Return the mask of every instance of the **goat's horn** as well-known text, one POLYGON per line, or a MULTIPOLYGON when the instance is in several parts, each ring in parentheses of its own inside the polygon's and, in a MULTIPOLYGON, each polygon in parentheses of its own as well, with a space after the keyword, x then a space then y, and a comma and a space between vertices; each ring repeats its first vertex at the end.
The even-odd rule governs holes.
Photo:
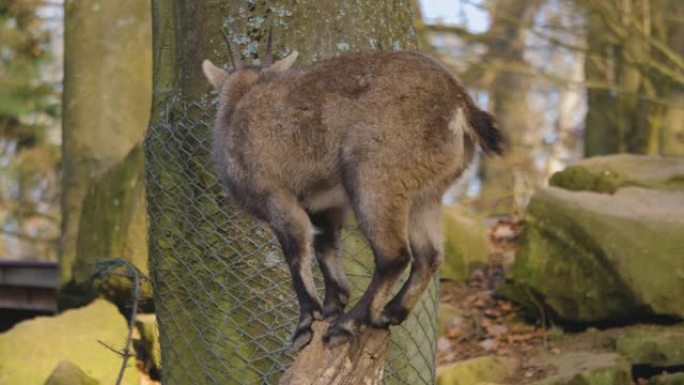
POLYGON ((263 61, 263 65, 264 67, 269 66, 273 63, 272 46, 272 25, 269 29, 267 37, 265 53, 263 61))
POLYGON ((223 29, 221 29, 224 39, 226 43, 229 54, 230 59, 234 69, 237 70, 241 69, 244 67, 243 63, 240 58, 239 54, 233 51, 228 33, 223 29))

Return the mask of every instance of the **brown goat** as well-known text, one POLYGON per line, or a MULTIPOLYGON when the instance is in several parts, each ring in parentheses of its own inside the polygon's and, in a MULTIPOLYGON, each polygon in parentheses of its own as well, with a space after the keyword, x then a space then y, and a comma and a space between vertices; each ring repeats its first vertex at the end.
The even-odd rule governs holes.
POLYGON ((419 53, 401 52, 367 52, 340 56, 303 68, 291 69, 298 52, 272 64, 268 53, 263 67, 247 67, 230 51, 234 71, 228 73, 205 60, 202 66, 206 77, 219 93, 219 110, 213 134, 213 157, 221 183, 240 206, 253 216, 268 223, 279 240, 291 273, 301 312, 292 340, 296 350, 310 342, 312 321, 323 317, 333 322, 324 338, 327 344, 336 345, 350 339, 362 325, 381 327, 400 324, 416 305, 443 257, 440 212, 443 193, 461 174, 473 158, 477 144, 487 153, 502 153, 502 137, 491 116, 478 108, 458 81, 437 62, 419 53), (348 281, 339 261, 340 233, 348 207, 352 209, 359 225, 374 252, 375 270, 367 291, 347 314, 343 313, 349 298, 348 281), (326 282, 323 305, 316 295, 311 267, 312 246, 326 282), (410 277, 393 299, 389 298, 399 276, 411 264, 410 277))

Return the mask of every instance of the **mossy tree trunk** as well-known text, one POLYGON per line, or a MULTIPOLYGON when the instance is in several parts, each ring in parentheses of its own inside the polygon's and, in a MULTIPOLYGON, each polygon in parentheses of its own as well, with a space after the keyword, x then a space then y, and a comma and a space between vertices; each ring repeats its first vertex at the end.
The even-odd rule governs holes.
MULTIPOLYGON (((208 155, 210 144, 208 133, 214 121, 216 101, 199 68, 203 59, 226 64, 228 55, 220 31, 222 27, 229 30, 231 39, 245 60, 258 64, 267 32, 272 26, 274 52, 277 58, 295 49, 300 52, 297 66, 346 52, 368 49, 413 49, 415 44, 410 0, 367 0, 344 2, 328 0, 235 2, 226 0, 154 0, 153 5, 154 49, 154 91, 152 119, 145 143, 148 210, 150 221, 150 265, 155 291, 162 352, 162 376, 165 384, 273 384, 293 358, 288 345, 298 312, 289 276, 277 244, 269 230, 238 211, 217 185, 208 155)), ((436 285, 433 285, 416 312, 404 326, 394 331, 386 368, 387 383, 428 384, 434 380, 434 329, 436 285)), ((346 266, 357 298, 368 281, 368 267, 372 257, 366 245, 354 231, 346 231, 344 248, 346 266)))
POLYGON ((63 146, 62 235, 60 259, 60 280, 62 285, 68 285, 62 296, 64 306, 76 305, 88 296, 86 283, 96 267, 95 262, 118 257, 126 258, 145 270, 147 258, 141 141, 148 122, 151 97, 151 19, 149 3, 137 0, 121 0, 115 1, 93 0, 78 1, 66 0, 65 5, 65 52, 63 146))

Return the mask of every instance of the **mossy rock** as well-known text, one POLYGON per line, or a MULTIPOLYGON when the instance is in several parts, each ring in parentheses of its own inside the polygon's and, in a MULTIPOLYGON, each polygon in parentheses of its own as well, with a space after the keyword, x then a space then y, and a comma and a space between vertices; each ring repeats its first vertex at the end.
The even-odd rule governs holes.
POLYGON ((489 254, 487 231, 482 219, 461 207, 453 205, 444 207, 442 220, 444 236, 444 260, 440 269, 440 278, 458 281, 465 281, 473 270, 487 263, 489 254))
POLYGON ((547 355, 540 360, 540 363, 549 364, 556 368, 555 373, 541 380, 533 382, 529 385, 625 385, 632 384, 630 364, 618 354, 609 353, 570 352, 558 355, 547 355))
POLYGON ((90 377, 77 366, 69 361, 62 361, 57 366, 50 375, 44 385, 99 385, 98 381, 90 377))
POLYGON ((469 385, 483 383, 505 383, 505 379, 510 376, 517 370, 518 364, 516 360, 507 357, 485 356, 454 363, 440 367, 437 372, 437 385, 469 385))
POLYGON ((684 158, 619 154, 621 155, 600 156, 587 159, 554 174, 549 181, 550 185, 574 191, 589 191, 612 194, 620 188, 632 186, 661 189, 684 189, 684 158))
MULTIPOLYGON (((121 349, 127 337, 127 324, 114 305, 104 300, 97 300, 86 307, 67 311, 59 315, 51 317, 42 317, 22 322, 0 336, 0 385, 21 385, 44 384, 58 364, 66 359, 78 367, 89 377, 102 384, 114 384, 123 361, 121 356, 107 348, 103 343, 115 349, 121 349)), ((129 365, 125 372, 122 384, 135 385, 139 384, 139 377, 135 366, 129 365)))
POLYGON ((454 318, 459 316, 462 314, 462 310, 455 306, 447 303, 439 303, 437 320, 438 326, 438 331, 437 335, 440 336, 444 335, 447 331, 450 324, 454 318))
POLYGON ((684 373, 674 373, 670 374, 666 374, 660 375, 654 377, 649 380, 648 385, 684 385, 684 373))
POLYGON ((628 329, 624 335, 617 337, 615 343, 615 350, 633 364, 648 365, 658 367, 684 366, 684 328, 680 327, 640 327, 628 329))
POLYGON ((674 190, 656 190, 632 187, 621 188, 612 195, 590 192, 573 192, 553 187, 539 190, 532 199, 526 214, 526 226, 515 262, 501 293, 521 304, 530 312, 539 312, 540 305, 561 321, 580 323, 607 322, 621 322, 655 315, 684 317, 684 236, 684 194, 674 190))
POLYGON ((159 373, 161 369, 161 358, 158 334, 158 329, 155 314, 140 314, 136 317, 135 326, 140 337, 144 354, 143 360, 148 366, 146 371, 159 373))

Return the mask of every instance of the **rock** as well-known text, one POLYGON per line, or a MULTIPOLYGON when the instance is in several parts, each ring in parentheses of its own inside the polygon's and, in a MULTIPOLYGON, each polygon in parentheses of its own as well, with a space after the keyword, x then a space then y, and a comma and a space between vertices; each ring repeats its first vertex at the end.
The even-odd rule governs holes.
POLYGON ((486 356, 458 362, 438 368, 437 375, 437 385, 470 385, 484 383, 505 383, 505 379, 511 375, 517 370, 518 362, 513 359, 505 357, 486 356))
MULTIPOLYGON (((87 307, 70 310, 54 317, 41 317, 22 322, 0 336, 0 384, 17 385, 44 384, 57 365, 64 360, 68 360, 97 382, 104 384, 114 384, 122 362, 122 358, 97 341, 101 341, 117 350, 123 347, 127 334, 127 324, 115 306, 104 300, 97 300, 87 307)), ((125 372, 123 384, 132 385, 139 383, 139 377, 135 366, 131 364, 125 372)))
POLYGON ((488 260, 489 255, 487 231, 482 220, 459 206, 453 205, 443 207, 443 222, 445 259, 440 268, 440 277, 457 281, 465 281, 474 269, 485 264, 488 260))
POLYGON ((672 374, 666 374, 655 376, 648 381, 648 385, 684 385, 684 373, 674 373, 672 374))
POLYGON ((620 356, 612 353, 603 353, 599 354, 586 352, 570 352, 557 355, 548 355, 542 358, 538 364, 549 364, 554 366, 556 370, 553 374, 541 380, 533 382, 529 385, 623 385, 632 384, 631 369, 629 363, 620 356))
POLYGON ((573 192, 554 187, 543 188, 534 195, 526 214, 526 226, 515 262, 502 293, 522 305, 533 315, 539 313, 539 304, 545 304, 550 313, 560 320, 574 323, 609 322, 621 322, 655 315, 684 317, 684 226, 684 192, 677 190, 658 190, 634 187, 622 187, 612 195, 590 192, 573 192))
POLYGON ((157 326, 155 314, 138 314, 135 323, 136 328, 140 336, 140 340, 142 344, 142 351, 145 353, 142 361, 146 363, 146 368, 148 372, 155 371, 159 373, 161 366, 161 360, 157 326))
POLYGON ((463 319, 461 317, 461 310, 457 307, 453 305, 446 303, 439 303, 437 322, 438 324, 438 336, 441 336, 445 334, 450 326, 455 322, 463 322, 463 319))
POLYGON ((615 350, 628 360, 631 363, 637 365, 647 365, 659 367, 684 366, 684 328, 680 327, 663 327, 643 326, 641 327, 628 329, 624 334, 616 338, 615 343, 615 350))
POLYGON ((625 154, 604 156, 586 159, 555 174, 549 180, 550 185, 574 191, 590 191, 608 193, 613 193, 622 187, 633 186, 664 189, 673 188, 684 189, 684 158, 633 155, 625 154))
POLYGON ((98 385, 99 382, 90 377, 77 366, 69 361, 61 361, 53 371, 45 383, 45 385, 98 385))

